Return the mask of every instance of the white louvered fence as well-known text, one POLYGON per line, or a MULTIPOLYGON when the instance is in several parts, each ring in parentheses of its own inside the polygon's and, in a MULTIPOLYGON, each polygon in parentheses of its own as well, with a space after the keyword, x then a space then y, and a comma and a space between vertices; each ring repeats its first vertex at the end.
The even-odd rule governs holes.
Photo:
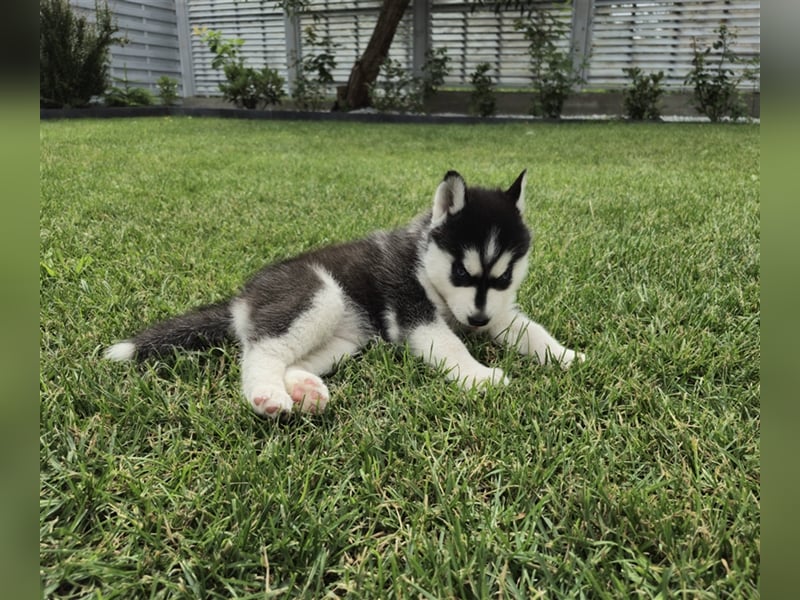
POLYGON ((645 2, 613 2, 606 0, 594 0, 589 78, 590 85, 597 87, 624 87, 627 81, 621 67, 638 66, 647 72, 663 71, 666 76, 664 84, 673 87, 682 87, 686 72, 691 68, 692 42, 695 38, 700 46, 710 45, 716 37, 712 30, 724 23, 738 35, 735 50, 747 58, 757 57, 760 52, 760 2, 743 0, 699 0, 685 1, 661 0, 645 2))
MULTIPOLYGON (((112 47, 112 74, 117 78, 126 75, 132 84, 151 87, 162 74, 181 80, 183 96, 217 96, 222 74, 210 67, 212 55, 192 29, 204 27, 221 31, 223 37, 244 39, 243 56, 252 67, 271 66, 289 82, 293 81, 295 59, 302 54, 303 28, 314 25, 319 35, 333 38, 338 66, 333 73, 338 84, 346 82, 351 66, 366 48, 382 2, 378 0, 312 0, 309 13, 289 18, 270 0, 109 0, 109 4, 130 43, 122 48, 112 47)), ((707 46, 715 39, 714 29, 724 23, 739 36, 734 50, 746 57, 757 57, 760 52, 760 2, 747 0, 652 0, 644 2, 616 2, 608 0, 573 0, 569 2, 541 2, 562 20, 571 34, 563 39, 563 49, 572 54, 575 65, 582 65, 587 89, 622 89, 629 84, 622 69, 637 66, 646 72, 665 71, 665 86, 680 89, 691 64, 693 40, 707 46)), ((529 56, 523 34, 514 27, 519 11, 496 12, 489 5, 476 10, 468 3, 457 0, 413 0, 393 41, 390 56, 418 73, 426 48, 446 48, 450 61, 446 86, 468 87, 470 76, 480 62, 489 62, 493 67, 491 74, 502 88, 521 88, 530 84, 529 56)), ((71 0, 76 7, 92 8, 95 0, 71 0)))
MULTIPOLYGON (((182 81, 183 75, 182 63, 179 50, 178 23, 175 0, 107 0, 120 31, 118 35, 129 40, 124 46, 112 46, 111 51, 112 58, 110 70, 114 85, 121 86, 126 78, 132 87, 148 87, 154 90, 156 81, 163 75, 182 81)), ((95 8, 95 0, 69 0, 78 12, 93 17, 95 8)))

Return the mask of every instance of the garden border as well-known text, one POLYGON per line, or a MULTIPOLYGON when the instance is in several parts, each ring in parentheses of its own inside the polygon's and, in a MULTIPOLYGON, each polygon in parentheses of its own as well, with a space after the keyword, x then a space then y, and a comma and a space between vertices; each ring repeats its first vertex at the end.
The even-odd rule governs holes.
MULTIPOLYGON (((240 109, 219 97, 200 97, 184 98, 181 104, 175 106, 107 107, 100 105, 83 108, 40 108, 40 119, 137 117, 148 116, 189 116, 252 119, 404 123, 494 123, 527 122, 627 121, 623 105, 623 92, 617 91, 572 93, 567 99, 560 119, 547 119, 532 116, 528 113, 532 97, 531 93, 496 91, 497 115, 489 117, 480 117, 469 114, 469 92, 442 90, 427 102, 425 114, 389 113, 369 110, 349 112, 341 111, 316 111, 298 110, 289 103, 270 109, 240 109)), ((709 122, 693 108, 693 95, 691 91, 666 92, 661 102, 662 122, 682 121, 709 122)), ((749 119, 760 120, 760 91, 742 90, 741 95, 746 105, 749 119)))
MULTIPOLYGON (((627 122, 634 123, 674 123, 679 122, 710 123, 706 117, 668 117, 650 121, 634 121, 619 115, 606 115, 566 116, 559 119, 536 117, 525 115, 514 116, 510 115, 483 117, 459 114, 412 114, 365 112, 333 112, 286 110, 192 107, 158 107, 102 107, 51 109, 40 108, 40 121, 49 121, 63 119, 100 119, 179 116, 184 117, 204 117, 251 120, 351 122, 413 124, 456 124, 565 123, 627 122)), ((752 117, 738 123, 760 122, 759 117, 752 117)))

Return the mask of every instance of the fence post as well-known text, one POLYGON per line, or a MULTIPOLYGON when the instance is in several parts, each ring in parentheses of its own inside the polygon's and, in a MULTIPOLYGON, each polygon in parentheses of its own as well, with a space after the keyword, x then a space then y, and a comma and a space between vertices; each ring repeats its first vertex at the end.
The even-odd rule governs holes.
POLYGON ((592 26, 594 11, 594 0, 574 0, 573 9, 571 47, 573 67, 577 73, 579 73, 584 80, 588 80, 587 73, 587 69, 591 52, 592 40, 592 26))
POLYGON ((431 45, 431 31, 430 25, 431 17, 430 8, 431 0, 415 0, 413 3, 413 41, 412 64, 412 72, 414 76, 422 76, 422 68, 425 62, 425 56, 431 45))
POLYGON ((302 41, 300 27, 300 20, 298 14, 293 11, 284 11, 285 38, 287 69, 287 83, 288 93, 291 95, 294 89, 295 81, 297 80, 299 69, 299 64, 302 58, 302 41))
POLYGON ((182 89, 184 98, 195 96, 196 92, 193 66, 191 37, 192 33, 189 24, 189 20, 187 4, 187 0, 176 0, 176 8, 177 30, 181 69, 182 89))

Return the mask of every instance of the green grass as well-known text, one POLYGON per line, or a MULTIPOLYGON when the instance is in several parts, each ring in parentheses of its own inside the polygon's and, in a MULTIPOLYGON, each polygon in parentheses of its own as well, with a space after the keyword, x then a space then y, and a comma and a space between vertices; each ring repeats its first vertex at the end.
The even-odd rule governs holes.
POLYGON ((44 596, 53 598, 228 597, 479 598, 741 598, 758 596, 760 561, 759 128, 751 125, 578 123, 445 126, 262 122, 183 118, 41 123, 41 582, 44 596), (530 275, 520 294, 520 305, 570 347, 586 350, 588 362, 565 373, 541 367, 514 352, 471 340, 480 359, 503 366, 513 379, 509 387, 465 395, 401 349, 377 343, 328 378, 333 397, 328 414, 278 422, 256 419, 239 396, 236 347, 143 367, 100 361, 102 348, 152 321, 228 295, 265 262, 319 245, 402 223, 427 207, 445 170, 456 168, 473 184, 506 185, 529 167, 527 214, 536 232, 530 275))

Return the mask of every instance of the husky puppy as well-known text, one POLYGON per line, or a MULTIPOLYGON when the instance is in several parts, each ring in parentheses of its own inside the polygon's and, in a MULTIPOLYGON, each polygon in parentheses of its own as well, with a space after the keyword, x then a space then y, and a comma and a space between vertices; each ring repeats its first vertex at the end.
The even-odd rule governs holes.
POLYGON ((176 349, 202 349, 236 339, 242 347, 241 367, 243 395, 258 415, 274 417, 289 411, 322 412, 331 396, 320 376, 329 372, 343 357, 355 354, 377 336, 392 343, 407 343, 412 353, 436 368, 443 368, 446 377, 467 388, 508 383, 503 370, 483 365, 472 356, 453 329, 475 330, 536 358, 541 363, 555 362, 565 369, 585 355, 563 347, 546 330, 519 311, 515 303, 517 291, 526 274, 532 235, 523 220, 525 170, 507 190, 467 187, 461 175, 450 170, 435 191, 432 209, 401 229, 379 232, 357 241, 322 248, 264 267, 231 299, 205 306, 156 324, 106 350, 105 357, 117 361, 169 355, 176 349))

